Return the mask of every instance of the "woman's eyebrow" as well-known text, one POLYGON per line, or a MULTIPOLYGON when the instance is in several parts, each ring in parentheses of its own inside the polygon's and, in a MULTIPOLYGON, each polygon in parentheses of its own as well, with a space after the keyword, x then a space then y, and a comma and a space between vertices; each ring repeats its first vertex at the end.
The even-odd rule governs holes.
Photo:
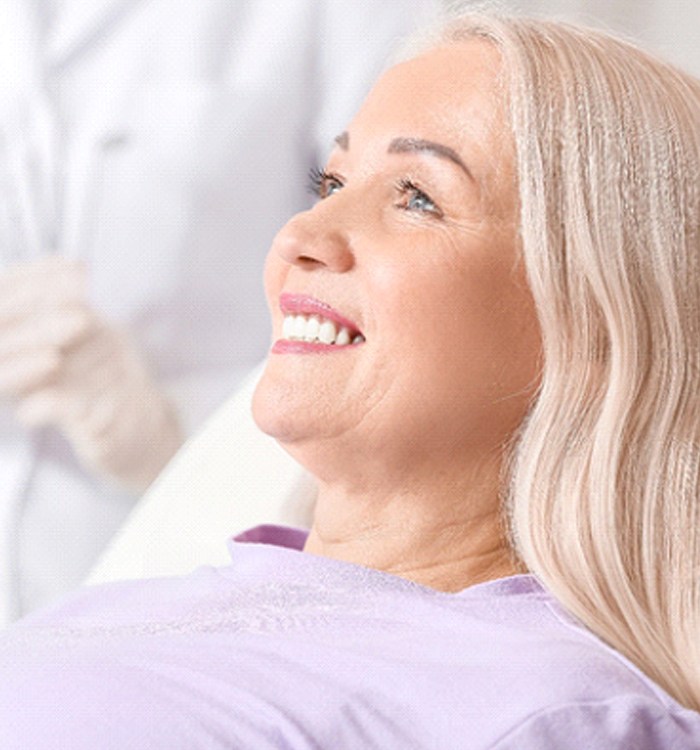
POLYGON ((334 141, 342 150, 347 151, 349 148, 349 133, 346 131, 344 131, 334 138, 334 141))
MULTIPOLYGON (((432 154, 442 158, 446 158, 459 166, 473 182, 476 180, 469 169, 456 152, 451 148, 445 145, 435 142, 423 139, 415 138, 399 137, 390 142, 387 152, 392 153, 423 152, 432 154)), ((349 150, 349 133, 344 131, 334 138, 334 142, 344 151, 349 150)))
POLYGON ((443 158, 447 159, 458 165, 470 179, 474 181, 474 177, 469 169, 456 152, 451 148, 445 145, 435 142, 423 139, 399 137, 392 140, 388 148, 388 153, 425 152, 443 158))

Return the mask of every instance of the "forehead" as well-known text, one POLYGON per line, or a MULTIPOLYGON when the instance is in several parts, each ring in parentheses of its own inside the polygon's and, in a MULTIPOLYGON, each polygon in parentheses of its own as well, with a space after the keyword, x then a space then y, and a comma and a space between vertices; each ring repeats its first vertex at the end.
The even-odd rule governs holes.
POLYGON ((351 140, 367 138, 367 142, 398 135, 431 139, 450 146, 459 152, 475 171, 483 171, 496 157, 503 162, 509 152, 510 134, 500 87, 500 57, 493 45, 481 40, 470 40, 437 47, 391 68, 383 74, 368 96, 350 127, 351 140))

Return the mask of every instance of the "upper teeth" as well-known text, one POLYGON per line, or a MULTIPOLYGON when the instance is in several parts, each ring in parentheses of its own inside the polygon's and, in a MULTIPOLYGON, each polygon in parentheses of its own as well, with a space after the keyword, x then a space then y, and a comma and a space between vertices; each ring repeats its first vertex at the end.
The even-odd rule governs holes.
POLYGON ((351 338, 351 332, 347 327, 339 326, 333 321, 314 315, 309 316, 301 314, 296 315, 285 315, 283 323, 282 332, 283 338, 291 340, 299 340, 309 342, 319 342, 324 344, 342 346, 361 343, 365 340, 360 333, 351 338))

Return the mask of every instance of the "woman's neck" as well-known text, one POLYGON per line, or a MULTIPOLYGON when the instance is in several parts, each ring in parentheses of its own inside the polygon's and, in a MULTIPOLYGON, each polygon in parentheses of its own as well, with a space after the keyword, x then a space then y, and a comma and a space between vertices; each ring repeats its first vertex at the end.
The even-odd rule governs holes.
POLYGON ((523 572, 511 551, 503 525, 496 483, 479 484, 424 487, 417 491, 415 486, 391 491, 357 492, 336 486, 320 486, 313 526, 304 549, 310 553, 355 563, 387 572, 442 591, 458 591, 474 584, 523 572))

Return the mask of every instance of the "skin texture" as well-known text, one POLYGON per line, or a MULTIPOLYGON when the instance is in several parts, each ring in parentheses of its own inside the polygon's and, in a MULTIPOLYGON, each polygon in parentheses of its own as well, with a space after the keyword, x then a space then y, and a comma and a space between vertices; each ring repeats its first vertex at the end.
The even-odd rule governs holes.
POLYGON ((476 41, 438 48, 389 70, 379 81, 331 154, 316 207, 295 216, 278 234, 269 253, 265 280, 275 339, 281 337, 282 317, 278 302, 281 292, 306 294, 326 302, 357 324, 367 341, 327 354, 272 354, 253 400, 256 423, 319 479, 319 500, 306 551, 381 569, 448 592, 517 571, 502 529, 500 491, 506 446, 525 415, 539 377, 540 335, 517 244, 517 205, 512 142, 498 88, 499 56, 487 43, 476 41), (425 140, 441 145, 437 149, 414 144, 425 140))

